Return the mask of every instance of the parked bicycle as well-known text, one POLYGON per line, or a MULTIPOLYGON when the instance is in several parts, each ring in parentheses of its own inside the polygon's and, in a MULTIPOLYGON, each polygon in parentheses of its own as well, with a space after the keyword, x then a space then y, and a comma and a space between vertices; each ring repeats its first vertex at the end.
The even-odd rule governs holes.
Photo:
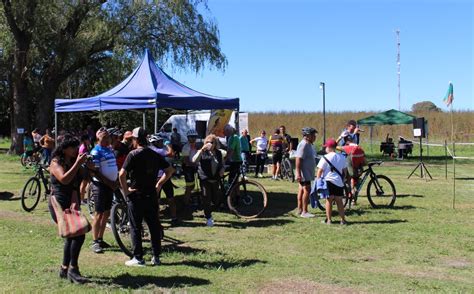
POLYGON ((295 180, 295 176, 293 166, 291 161, 289 157, 289 153, 287 153, 283 155, 283 157, 282 161, 280 165, 280 178, 283 179, 290 180, 288 181, 294 182, 295 180))
POLYGON ((255 181, 247 179, 243 168, 240 168, 240 172, 236 174, 233 179, 229 179, 229 172, 225 173, 221 180, 221 188, 227 201, 228 208, 239 217, 248 219, 257 217, 263 213, 267 206, 268 201, 267 197, 267 193, 263 185, 255 181))
MULTIPOLYGON (((396 189, 391 179, 384 175, 377 175, 372 168, 375 165, 381 165, 384 161, 370 161, 366 169, 361 172, 361 176, 358 181, 351 197, 345 196, 343 200, 345 208, 348 204, 350 209, 353 202, 357 203, 357 201, 363 186, 367 179, 370 178, 367 187, 367 198, 372 208, 392 208, 396 200, 396 189)), ((325 199, 321 199, 317 198, 316 203, 319 209, 325 211, 325 199)))
POLYGON ((40 162, 41 160, 41 153, 38 151, 25 151, 24 153, 20 155, 20 162, 23 167, 26 167, 33 166, 40 162))
POLYGON ((43 184, 44 190, 44 200, 46 200, 48 195, 50 194, 49 173, 47 170, 47 166, 40 164, 38 161, 33 167, 35 171, 35 175, 27 180, 22 190, 21 199, 21 203, 22 207, 25 211, 29 212, 33 211, 38 204, 40 200, 41 196, 41 184, 43 184))

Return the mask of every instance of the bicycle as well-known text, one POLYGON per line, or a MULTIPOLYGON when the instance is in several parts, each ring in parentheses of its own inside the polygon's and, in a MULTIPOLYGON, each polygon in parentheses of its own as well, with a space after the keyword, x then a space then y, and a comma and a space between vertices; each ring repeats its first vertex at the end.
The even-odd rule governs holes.
POLYGON ((266 208, 268 203, 267 197, 267 193, 263 185, 255 181, 247 179, 245 175, 245 172, 241 166, 238 172, 233 179, 229 180, 230 173, 227 171, 221 179, 220 185, 226 199, 228 207, 233 213, 242 218, 248 219, 255 218, 262 214, 266 208))
POLYGON ((45 192, 44 196, 44 200, 46 200, 51 191, 50 189, 49 180, 46 175, 49 174, 45 166, 38 162, 34 165, 35 175, 27 180, 22 190, 21 199, 21 203, 22 207, 25 211, 29 212, 33 211, 38 204, 40 200, 41 196, 41 183, 43 184, 45 192))
MULTIPOLYGON (((358 181, 354 190, 352 197, 344 196, 343 203, 346 208, 348 204, 351 209, 352 201, 357 202, 358 197, 363 185, 368 178, 370 178, 367 187, 367 198, 372 208, 392 208, 396 200, 396 189, 391 179, 384 175, 377 175, 372 168, 375 165, 381 165, 384 161, 370 161, 366 169, 361 172, 361 177, 358 181)), ((318 196, 316 203, 319 209, 325 211, 325 199, 320 199, 318 196)))
POLYGON ((283 156, 282 163, 281 161, 280 168, 280 178, 283 179, 289 180, 290 182, 294 182, 295 180, 295 176, 294 171, 291 160, 289 158, 289 154, 287 153, 286 152, 283 156))
MULTIPOLYGON (((131 224, 129 218, 128 207, 125 199, 121 193, 115 193, 113 204, 111 211, 111 229, 114 236, 116 242, 120 249, 129 257, 133 257, 133 250, 131 234, 131 224)), ((145 221, 143 221, 141 226, 142 242, 144 250, 151 245, 151 236, 147 225, 145 221), (146 246, 144 245, 149 244, 146 246)), ((160 237, 163 241, 164 237, 164 229, 161 225, 160 237)))
POLYGON ((41 161, 41 154, 38 150, 37 152, 33 151, 25 151, 24 153, 20 155, 20 162, 22 166, 26 168, 26 167, 35 165, 41 161))

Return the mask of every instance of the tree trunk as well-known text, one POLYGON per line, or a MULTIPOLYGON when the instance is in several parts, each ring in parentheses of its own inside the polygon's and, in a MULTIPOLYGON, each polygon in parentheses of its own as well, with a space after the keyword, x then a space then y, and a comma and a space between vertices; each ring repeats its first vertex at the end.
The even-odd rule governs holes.
POLYGON ((35 123, 35 127, 39 128, 40 130, 44 131, 48 129, 52 130, 54 123, 54 102, 55 96, 58 91, 59 85, 52 83, 44 87, 42 95, 39 100, 42 102, 37 105, 37 111, 35 115, 36 119, 35 123))
POLYGON ((19 50, 16 50, 14 57, 15 70, 13 76, 13 107, 11 131, 12 141, 10 148, 9 153, 21 154, 23 151, 23 134, 18 131, 22 129, 29 131, 31 114, 28 108, 28 99, 29 97, 27 75, 27 56, 28 46, 19 46, 19 50))

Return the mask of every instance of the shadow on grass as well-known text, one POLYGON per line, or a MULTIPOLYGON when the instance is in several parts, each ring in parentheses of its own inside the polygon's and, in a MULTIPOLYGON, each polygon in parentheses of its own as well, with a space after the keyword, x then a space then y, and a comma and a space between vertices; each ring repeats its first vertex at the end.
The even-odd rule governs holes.
POLYGON ((396 197, 398 198, 413 197, 418 198, 422 198, 426 197, 424 195, 410 194, 397 194, 396 197))
POLYGON ((366 221, 351 221, 350 223, 351 225, 366 224, 390 224, 405 223, 409 221, 405 220, 368 220, 366 221))
POLYGON ((133 275, 126 273, 113 278, 101 277, 97 277, 91 281, 96 284, 109 285, 115 285, 121 288, 138 289, 147 286, 154 286, 162 288, 178 288, 195 286, 208 285, 210 284, 210 281, 206 279, 184 276, 179 276, 163 277, 148 275, 133 275))
MULTIPOLYGON (((228 221, 223 221, 217 220, 214 226, 217 227, 222 227, 240 229, 245 229, 249 227, 264 227, 279 226, 294 222, 292 220, 282 219, 252 219, 254 220, 228 221)), ((180 225, 182 227, 202 227, 206 226, 202 223, 196 222, 187 222, 183 221, 180 225)))
POLYGON ((15 201, 20 200, 20 197, 13 197, 14 195, 13 193, 6 191, 4 192, 0 192, 0 200, 7 201, 15 201))
POLYGON ((297 197, 296 193, 268 193, 268 205, 266 209, 260 218, 270 218, 282 216, 286 215, 297 207, 297 197))
POLYGON ((200 261, 194 260, 178 262, 166 263, 163 265, 181 265, 190 266, 203 269, 213 269, 211 270, 220 269, 225 270, 234 268, 243 267, 248 267, 258 263, 267 263, 264 261, 253 259, 249 260, 245 260, 230 262, 232 261, 215 261, 211 262, 207 261, 200 261))

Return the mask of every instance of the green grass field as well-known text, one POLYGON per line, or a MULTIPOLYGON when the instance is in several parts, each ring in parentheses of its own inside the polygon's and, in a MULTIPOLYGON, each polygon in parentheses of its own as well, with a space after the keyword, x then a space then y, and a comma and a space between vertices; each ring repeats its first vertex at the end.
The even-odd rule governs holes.
MULTIPOLYGON (((80 258, 81 271, 94 282, 79 287, 58 278, 57 273, 62 254, 62 241, 48 215, 46 202, 41 202, 35 211, 28 213, 22 211, 19 199, 20 189, 32 172, 20 167, 18 158, 0 155, 0 192, 11 192, 0 194, 0 292, 65 292, 69 291, 116 292, 137 290, 163 292, 253 292, 274 293, 291 292, 356 293, 360 292, 381 293, 427 292, 472 293, 474 288, 474 196, 473 163, 463 163, 456 166, 459 179, 456 183, 456 209, 452 209, 452 165, 446 181, 444 165, 426 164, 435 180, 426 181, 416 176, 407 181, 407 177, 417 162, 389 162, 375 170, 390 177, 396 185, 398 197, 394 209, 376 210, 369 207, 366 199, 360 199, 359 205, 347 213, 350 226, 320 224, 324 214, 316 209, 317 219, 301 219, 294 215, 296 184, 279 181, 261 180, 269 192, 269 205, 264 217, 247 222, 227 213, 215 213, 216 227, 206 228, 201 213, 195 214, 194 220, 184 222, 182 226, 168 229, 164 233, 175 241, 164 243, 161 267, 130 268, 123 266, 127 258, 117 247, 100 255, 93 254, 89 248, 91 237, 89 233, 80 258)), ((105 239, 114 244, 111 232, 107 230, 105 239)))

